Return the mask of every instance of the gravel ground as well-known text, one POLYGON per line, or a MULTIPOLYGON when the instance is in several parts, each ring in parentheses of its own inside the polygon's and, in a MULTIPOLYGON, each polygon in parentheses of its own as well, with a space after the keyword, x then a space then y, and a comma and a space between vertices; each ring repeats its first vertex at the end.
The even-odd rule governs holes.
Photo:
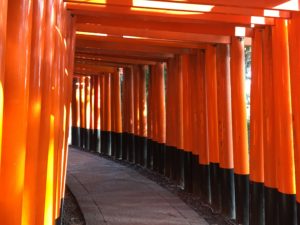
POLYGON ((68 188, 66 190, 64 203, 63 216, 63 220, 62 225, 85 225, 85 221, 79 207, 77 202, 75 198, 68 188))

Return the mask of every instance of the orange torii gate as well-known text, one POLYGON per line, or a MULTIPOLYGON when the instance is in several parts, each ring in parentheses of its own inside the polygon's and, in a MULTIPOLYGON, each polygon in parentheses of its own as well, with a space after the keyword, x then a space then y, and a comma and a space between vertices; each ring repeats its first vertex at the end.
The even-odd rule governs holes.
POLYGON ((188 0, 183 2, 174 0, 99 0, 95 1, 75 0, 38 0, 34 1, 16 0, 1 0, 0 5, 0 224, 11 225, 23 225, 60 224, 63 205, 68 148, 69 126, 71 130, 71 144, 77 148, 98 153, 145 167, 167 177, 179 187, 198 196, 217 212, 244 225, 271 225, 278 224, 297 225, 300 220, 300 143, 300 104, 298 99, 300 94, 300 5, 298 0, 254 0, 250 1, 228 0, 188 0), (250 121, 247 117, 245 85, 245 46, 251 46, 251 74, 250 121))

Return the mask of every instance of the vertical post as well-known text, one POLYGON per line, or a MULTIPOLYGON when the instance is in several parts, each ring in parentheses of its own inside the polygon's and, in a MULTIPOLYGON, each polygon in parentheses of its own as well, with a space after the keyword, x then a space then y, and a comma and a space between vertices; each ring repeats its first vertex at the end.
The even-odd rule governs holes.
POLYGON ((115 135, 116 153, 116 158, 119 159, 121 158, 122 146, 122 123, 121 104, 121 96, 120 79, 120 75, 118 69, 114 74, 114 99, 115 111, 114 116, 115 114, 115 123, 114 121, 115 127, 115 135))
POLYGON ((147 103, 148 103, 147 108, 147 168, 152 168, 153 156, 153 147, 152 149, 153 143, 152 137, 153 131, 153 118, 152 120, 153 114, 153 108, 152 106, 153 102, 152 95, 153 89, 152 91, 153 82, 153 78, 152 73, 153 67, 150 67, 149 80, 148 92, 148 96, 147 103))
POLYGON ((133 80, 134 92, 133 96, 134 104, 133 103, 134 111, 134 151, 135 149, 134 156, 134 161, 137 165, 139 163, 140 155, 140 149, 138 143, 139 124, 139 117, 140 119, 139 110, 139 88, 140 70, 140 66, 136 65, 134 65, 133 68, 133 80))
POLYGON ((274 112, 274 86, 273 77, 272 40, 272 27, 265 27, 263 34, 263 77, 262 81, 263 97, 263 127, 264 125, 263 133, 264 141, 263 145, 264 151, 264 185, 265 207, 265 225, 270 225, 277 224, 278 220, 277 209, 277 190, 276 167, 276 152, 274 151, 275 147, 274 124, 275 117, 274 112))
POLYGON ((94 82, 94 132, 95 150, 96 152, 100 153, 100 77, 99 75, 95 75, 94 82))
POLYGON ((4 84, 5 64, 5 57, 6 39, 7 19, 7 0, 3 0, 5 1, 1 1, 0 6, 0 174, 1 172, 1 159, 2 139, 2 134, 3 114, 3 106, 4 102, 3 100, 4 96, 3 90, 4 84))
POLYGON ((75 146, 79 147, 80 145, 80 135, 79 137, 80 132, 79 128, 80 124, 79 125, 80 119, 80 107, 78 107, 80 104, 80 80, 78 77, 74 77, 72 83, 73 83, 72 94, 72 132, 71 136, 72 140, 71 142, 73 146, 75 146))
POLYGON ((263 109, 262 78, 263 73, 262 62, 262 30, 255 28, 254 32, 252 48, 252 63, 251 94, 251 110, 250 114, 251 118, 250 123, 250 133, 251 131, 250 140, 250 225, 264 225, 264 219, 263 215, 264 209, 264 166, 263 162, 264 160, 263 153, 264 155, 263 146, 263 109))
POLYGON ((157 126, 157 143, 158 143, 157 147, 158 151, 158 169, 159 173, 164 174, 165 168, 165 154, 166 132, 166 120, 165 99, 165 91, 164 70, 164 64, 162 63, 158 63, 156 64, 156 68, 157 74, 156 72, 157 99, 156 98, 157 104, 157 115, 156 120, 157 126))
POLYGON ((191 79, 190 68, 189 55, 185 54, 181 56, 182 67, 183 85, 183 98, 182 96, 184 108, 183 111, 183 139, 184 161, 184 187, 186 191, 191 192, 192 192, 192 174, 191 159, 192 155, 191 150, 192 137, 191 122, 191 83, 193 82, 191 79))
POLYGON ((198 137, 199 139, 199 167, 200 179, 201 185, 200 196, 204 202, 210 203, 211 201, 210 175, 209 164, 209 155, 207 139, 207 124, 206 117, 207 119, 206 102, 206 78, 206 55, 204 50, 199 50, 197 53, 197 70, 199 86, 198 91, 199 98, 200 128, 198 137))
POLYGON ((30 63, 29 92, 28 113, 27 122, 28 120, 27 131, 26 158, 25 165, 25 179, 22 206, 22 224, 34 224, 36 218, 37 200, 36 202, 37 180, 37 170, 39 161, 38 158, 40 150, 39 146, 40 130, 41 108, 41 94, 42 90, 40 85, 42 76, 42 69, 44 61, 44 38, 45 12, 45 8, 43 7, 44 1, 37 1, 33 3, 33 14, 34 14, 32 26, 31 52, 30 63))
POLYGON ((151 100, 152 98, 151 106, 150 110, 151 110, 152 130, 152 136, 151 140, 152 146, 152 154, 153 170, 158 171, 159 169, 159 157, 158 136, 158 119, 157 121, 158 115, 158 98, 157 100, 158 94, 158 87, 157 82, 160 71, 159 70, 158 65, 152 65, 151 68, 151 100))
POLYGON ((140 75, 139 84, 139 119, 139 142, 138 146, 140 147, 140 163, 143 167, 144 166, 146 165, 147 139, 146 140, 147 134, 147 109, 146 88, 146 66, 140 66, 140 72, 139 77, 140 75))
POLYGON ((83 76, 81 76, 80 79, 80 144, 81 144, 80 146, 82 149, 85 148, 86 140, 86 134, 85 130, 86 126, 86 118, 85 97, 86 96, 85 93, 86 87, 85 89, 86 84, 85 79, 87 79, 83 76))
POLYGON ((122 123, 123 127, 122 140, 122 159, 124 160, 128 159, 127 156, 128 156, 127 147, 128 126, 127 119, 128 121, 128 112, 127 114, 128 108, 128 99, 127 101, 128 95, 127 91, 128 87, 128 78, 127 74, 131 71, 127 71, 130 69, 128 68, 123 68, 123 74, 122 93, 122 123))
POLYGON ((102 154, 106 154, 106 153, 105 144, 106 146, 105 133, 106 122, 105 119, 105 92, 104 85, 105 87, 104 80, 104 74, 101 74, 100 77, 100 146, 100 151, 102 154))
POLYGON ((231 218, 235 217, 234 187, 234 180, 233 157, 233 151, 232 128, 231 99, 230 71, 230 55, 229 45, 218 44, 217 47, 217 72, 218 94, 218 117, 219 125, 218 123, 219 135, 219 148, 220 170, 220 180, 222 193, 221 202, 221 206, 222 212, 226 215, 231 218))
POLYGON ((94 136, 95 132, 95 108, 94 110, 95 104, 95 75, 92 75, 90 81, 90 132, 89 137, 90 147, 90 151, 95 151, 95 138, 94 140, 95 134, 94 136))
POLYGON ((90 127, 91 113, 90 109, 91 99, 91 77, 89 76, 88 75, 85 79, 85 100, 84 104, 85 110, 85 131, 84 130, 85 136, 85 149, 89 151, 90 149, 90 141, 91 131, 90 127))
POLYGON ((295 12, 292 17, 289 21, 289 44, 290 48, 289 51, 290 61, 291 83, 292 102, 293 118, 293 125, 294 133, 293 131, 294 139, 295 163, 296 186, 297 214, 297 218, 298 224, 300 221, 300 104, 299 100, 300 92, 300 78, 299 74, 300 70, 300 66, 299 62, 300 56, 300 39, 299 32, 300 18, 300 14, 295 12))
POLYGON ((236 218, 237 222, 245 225, 249 225, 249 164, 248 147, 247 124, 246 110, 245 85, 245 71, 244 46, 244 39, 237 37, 232 37, 231 44, 231 88, 232 104, 233 138, 234 160, 235 181, 236 195, 236 218))
POLYGON ((218 128, 218 107, 217 102, 218 104, 217 93, 217 75, 216 52, 216 46, 208 45, 206 49, 206 84, 205 82, 206 88, 206 102, 207 118, 206 116, 207 122, 207 135, 210 163, 210 169, 211 191, 211 200, 213 206, 216 210, 220 210, 221 197, 220 192, 220 188, 219 179, 220 181, 219 172, 219 151, 218 128))
POLYGON ((105 74, 104 79, 104 88, 105 96, 104 105, 104 109, 105 131, 105 143, 106 141, 105 150, 106 154, 111 155, 111 74, 105 74))
POLYGON ((3 129, 2 140, 2 150, 0 182, 2 184, 0 188, 0 205, 4 210, 0 210, 0 224, 15 225, 20 224, 22 219, 22 201, 24 184, 26 148, 27 120, 28 116, 27 111, 29 90, 28 85, 30 66, 31 33, 32 17, 32 5, 30 1, 18 0, 13 0, 8 2, 7 21, 7 39, 5 57, 5 72, 4 95, 3 129))
POLYGON ((276 169, 277 173, 278 195, 278 206, 279 224, 297 224, 296 210, 295 169, 294 162, 292 117, 291 100, 289 57, 288 40, 288 31, 287 20, 280 19, 276 19, 275 25, 272 30, 274 73, 273 77, 274 81, 274 108, 276 118, 275 123, 275 149, 277 153, 276 163, 277 161, 276 169))

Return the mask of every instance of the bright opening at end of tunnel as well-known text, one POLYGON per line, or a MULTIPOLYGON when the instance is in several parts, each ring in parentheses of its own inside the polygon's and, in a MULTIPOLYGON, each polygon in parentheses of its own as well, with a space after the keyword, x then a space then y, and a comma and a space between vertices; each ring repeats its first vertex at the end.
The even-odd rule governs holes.
POLYGON ((245 37, 246 33, 246 28, 244 27, 235 27, 235 36, 240 37, 245 37))
POLYGON ((264 16, 269 17, 280 17, 280 11, 278 10, 269 10, 265 9, 264 12, 264 16))
POLYGON ((278 5, 272 8, 275 8, 273 9, 284 10, 292 10, 296 11, 300 10, 299 7, 299 1, 297 0, 292 0, 288 1, 286 1, 286 2, 278 5))
POLYGON ((214 5, 195 4, 176 2, 170 2, 158 1, 138 0, 133 0, 133 1, 132 5, 135 7, 150 8, 159 9, 176 10, 183 11, 202 12, 209 12, 213 9, 214 5))

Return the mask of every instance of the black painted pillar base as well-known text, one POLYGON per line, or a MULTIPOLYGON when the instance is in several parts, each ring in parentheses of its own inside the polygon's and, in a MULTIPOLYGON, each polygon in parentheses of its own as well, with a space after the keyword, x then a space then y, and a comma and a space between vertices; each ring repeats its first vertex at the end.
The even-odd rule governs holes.
POLYGON ((101 153, 105 155, 108 155, 107 148, 107 131, 101 131, 101 153))
POLYGON ((220 212, 221 210, 221 189, 220 180, 221 182, 220 175, 220 170, 219 163, 210 163, 210 175, 211 193, 211 203, 213 207, 216 212, 220 212))
POLYGON ((90 151, 96 152, 94 151, 96 151, 95 148, 96 150, 95 143, 95 133, 96 131, 91 129, 90 132, 90 151))
POLYGON ((136 164, 140 164, 140 152, 139 141, 139 137, 138 135, 134 135, 134 163, 136 164))
POLYGON ((273 188, 270 188, 265 186, 264 188, 265 204, 265 225, 280 225, 278 224, 278 220, 277 205, 277 189, 273 188))
POLYGON ((178 161, 179 159, 177 155, 178 155, 178 152, 176 148, 172 146, 169 147, 170 154, 169 152, 170 158, 170 178, 177 183, 177 179, 178 175, 177 177, 178 172, 177 172, 179 169, 179 161, 178 161))
POLYGON ((140 154, 141 152, 140 157, 140 165, 144 167, 145 167, 147 163, 146 164, 147 160, 147 141, 146 137, 139 137, 139 140, 140 154))
POLYGON ((64 205, 64 199, 61 199, 60 216, 59 214, 59 216, 55 221, 55 225, 62 225, 63 220, 61 219, 64 217, 63 213, 64 209, 63 211, 64 205))
POLYGON ((112 144, 111 135, 111 131, 107 131, 106 134, 106 141, 107 151, 107 155, 112 156, 112 152, 111 148, 112 144))
POLYGON ((226 216, 232 219, 235 218, 235 195, 234 176, 234 169, 229 169, 221 168, 220 173, 221 186, 222 194, 221 203, 222 213, 226 216))
POLYGON ((115 149, 115 158, 118 159, 122 159, 122 142, 123 138, 122 137, 122 133, 119 133, 115 132, 114 135, 114 139, 115 145, 114 143, 115 149))
POLYGON ((265 184, 261 183, 250 181, 250 215, 249 217, 250 221, 250 225, 264 225, 264 185, 265 184))
POLYGON ((209 165, 205 165, 201 164, 199 166, 200 177, 201 187, 200 192, 200 196, 203 202, 208 203, 212 202, 211 201, 211 195, 210 178, 210 170, 209 165))
POLYGON ((159 165, 158 172, 163 175, 165 174, 165 168, 166 152, 166 148, 165 144, 161 143, 158 143, 159 153, 159 165))
POLYGON ((95 144, 94 142, 95 147, 95 151, 99 153, 101 152, 101 131, 99 130, 94 130, 94 140, 95 144))
POLYGON ((134 143, 134 135, 131 133, 127 133, 127 146, 128 158, 129 162, 134 163, 135 156, 134 143))
POLYGON ((186 174, 185 167, 186 154, 185 151, 182 149, 178 149, 179 161, 180 162, 179 167, 178 181, 178 185, 183 189, 185 189, 185 172, 186 174))
POLYGON ((300 223, 300 203, 296 201, 297 207, 297 219, 299 225, 300 223))
POLYGON ((236 190, 235 188, 236 204, 236 221, 238 224, 249 225, 249 175, 245 175, 235 174, 235 184, 236 190))
POLYGON ((90 129, 86 129, 86 133, 85 146, 85 150, 90 151, 91 147, 90 143, 91 135, 91 130, 90 129))
POLYGON ((112 131, 111 132, 111 157, 115 159, 116 159, 116 153, 117 149, 115 148, 117 148, 116 137, 116 133, 112 131))
POLYGON ((147 167, 148 169, 152 169, 153 167, 153 143, 152 139, 147 139, 147 167))
POLYGON ((171 178, 171 161, 172 163, 171 154, 171 147, 166 145, 165 148, 165 176, 169 178, 171 178))
POLYGON ((199 196, 200 194, 200 185, 201 187, 200 178, 199 164, 198 160, 199 156, 194 154, 192 154, 192 191, 195 195, 199 196))
POLYGON ((192 160, 192 153, 190 152, 184 151, 184 190, 190 193, 192 192, 192 160))
POLYGON ((157 172, 158 172, 159 164, 158 166, 159 160, 159 147, 157 141, 152 140, 152 146, 153 162, 153 170, 157 172))
POLYGON ((128 154, 127 150, 129 149, 127 147, 128 143, 127 145, 128 139, 128 134, 129 133, 125 132, 123 133, 122 134, 122 160, 128 160, 128 154))
POLYGON ((72 125, 71 130, 71 142, 73 146, 80 147, 80 128, 76 127, 73 127, 72 125))
POLYGON ((80 128, 80 141, 81 139, 80 144, 80 148, 82 149, 86 149, 86 138, 87 134, 86 133, 86 129, 84 128, 80 128))
POLYGON ((296 199, 296 195, 292 194, 286 194, 279 192, 277 192, 278 208, 279 221, 279 225, 283 224, 286 225, 297 225, 297 214, 296 199))

